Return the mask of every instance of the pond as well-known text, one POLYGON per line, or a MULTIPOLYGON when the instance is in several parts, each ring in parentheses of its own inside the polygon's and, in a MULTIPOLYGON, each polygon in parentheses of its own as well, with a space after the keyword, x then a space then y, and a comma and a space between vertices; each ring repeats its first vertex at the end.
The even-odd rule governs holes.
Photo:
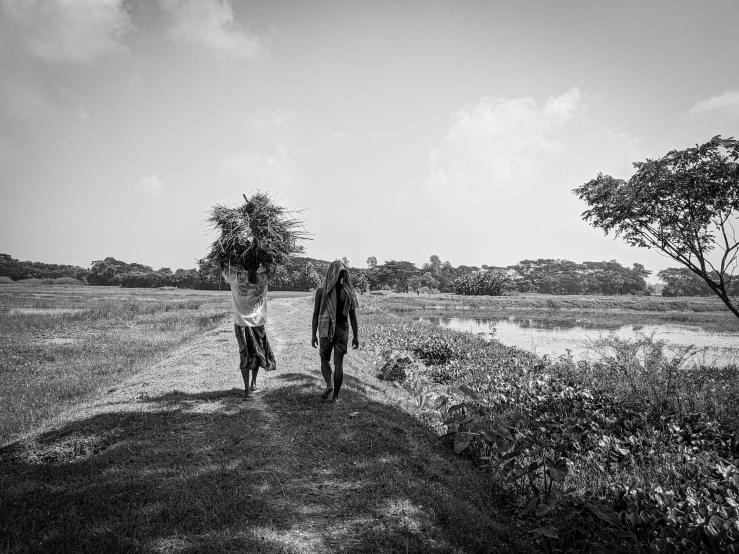
POLYGON ((705 324, 691 323, 666 323, 644 314, 617 314, 577 312, 541 312, 514 315, 486 313, 483 317, 472 317, 422 311, 398 313, 403 316, 454 330, 478 334, 489 341, 493 329, 494 337, 502 343, 531 351, 538 355, 560 356, 570 350, 576 359, 587 358, 592 352, 592 345, 595 340, 612 334, 623 339, 634 338, 640 333, 664 340, 674 347, 695 346, 698 350, 694 360, 700 363, 714 363, 718 365, 739 364, 739 327, 718 330, 705 324))

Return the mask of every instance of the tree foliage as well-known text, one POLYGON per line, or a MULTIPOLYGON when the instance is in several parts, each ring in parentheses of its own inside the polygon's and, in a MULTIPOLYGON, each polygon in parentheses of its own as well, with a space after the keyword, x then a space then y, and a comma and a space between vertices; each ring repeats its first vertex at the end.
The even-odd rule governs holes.
POLYGON ((680 151, 674 150, 659 159, 633 163, 636 172, 628 181, 601 174, 573 191, 590 206, 582 217, 593 226, 621 237, 631 246, 659 250, 680 263, 702 279, 735 315, 739 318, 739 304, 731 284, 737 269, 737 253, 739 249, 736 228, 739 218, 739 141, 716 136, 707 143, 680 151))
POLYGON ((711 291, 706 282, 687 268, 683 267, 681 268, 668 268, 657 273, 657 277, 666 284, 662 291, 662 296, 674 297, 677 296, 709 296, 711 291))
POLYGON ((25 261, 21 261, 14 258, 8 254, 0 253, 0 275, 7 277, 15 281, 23 279, 29 279, 33 278, 42 279, 54 279, 68 277, 84 282, 90 270, 81 267, 69 265, 49 264, 39 262, 25 261))
POLYGON ((494 270, 492 271, 476 271, 457 278, 453 283, 454 290, 456 294, 467 295, 482 295, 499 296, 509 289, 511 284, 511 279, 506 272, 494 270))
POLYGON ((567 260, 559 259, 540 259, 536 260, 524 260, 508 268, 515 271, 513 285, 518 292, 537 292, 551 294, 644 294, 647 289, 645 278, 651 273, 640 264, 636 264, 631 268, 624 267, 615 260, 598 262, 587 261, 580 264, 567 260))

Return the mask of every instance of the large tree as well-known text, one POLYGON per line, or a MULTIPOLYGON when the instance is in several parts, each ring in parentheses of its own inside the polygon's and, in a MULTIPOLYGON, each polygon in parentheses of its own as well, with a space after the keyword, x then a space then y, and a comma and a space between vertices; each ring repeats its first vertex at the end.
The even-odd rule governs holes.
POLYGON ((679 268, 668 268, 657 273, 657 277, 666 284, 662 291, 662 296, 708 296, 711 292, 705 281, 696 275, 687 268, 683 267, 679 268))
POLYGON ((636 173, 627 181, 601 174, 573 191, 591 208, 583 213, 583 218, 593 226, 622 237, 631 246, 656 249, 666 254, 703 279, 711 289, 739 319, 739 303, 736 296, 737 253, 739 246, 736 230, 739 214, 739 141, 716 136, 707 143, 681 151, 673 150, 661 158, 633 163, 636 173))

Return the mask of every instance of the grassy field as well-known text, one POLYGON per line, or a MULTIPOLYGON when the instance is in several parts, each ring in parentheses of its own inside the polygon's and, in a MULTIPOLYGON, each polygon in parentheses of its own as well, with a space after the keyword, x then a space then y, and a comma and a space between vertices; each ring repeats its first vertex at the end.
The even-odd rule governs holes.
MULTIPOLYGON (((227 294, 99 289, 62 302, 59 288, 34 288, 2 305, 26 341, 67 339, 132 331, 128 356, 144 351, 127 373, 107 374, 108 386, 92 385, 73 399, 52 396, 57 411, 69 408, 49 424, 0 448, 0 480, 6 495, 0 506, 0 549, 9 552, 286 552, 554 552, 558 551, 731 552, 739 538, 738 368, 705 368, 685 374, 648 341, 640 353, 614 342, 615 356, 590 365, 566 359, 544 361, 531 353, 389 314, 382 294, 360 297, 360 336, 364 349, 349 354, 343 404, 323 405, 316 396, 322 389, 316 353, 309 345, 311 298, 283 299, 272 304, 269 328, 279 370, 261 377, 262 391, 248 403, 239 397, 233 338, 225 313, 227 294), (403 349, 419 361, 409 365, 402 388, 377 379, 378 364, 403 349), (155 353, 141 335, 155 335, 174 321, 196 318, 204 318, 198 328, 180 322, 186 332, 155 353), (75 326, 74 318, 90 317, 98 303, 114 305, 100 311, 121 324, 98 329, 93 319, 75 326), (22 317, 47 317, 61 324, 47 328, 38 318, 21 326, 22 317)), ((60 388, 80 382, 72 357, 58 367, 60 388)), ((31 363, 37 378, 25 381, 29 388, 50 377, 31 363)), ((109 339, 89 342, 123 352, 125 347, 109 339)))
MULTIPOLYGON (((435 434, 416 417, 418 409, 405 390, 376 379, 370 350, 351 351, 346 360, 346 376, 340 404, 322 403, 318 395, 323 389, 317 352, 310 346, 311 298, 278 299, 271 304, 268 328, 279 369, 259 377, 260 391, 247 402, 232 388, 240 386, 231 328, 227 322, 197 336, 160 363, 147 368, 115 388, 63 414, 53 425, 0 448, 0 551, 15 554, 35 552, 78 553, 108 552, 183 553, 236 552, 270 554, 377 553, 454 554, 490 552, 535 553, 537 544, 522 529, 495 476, 481 471, 440 444, 435 434)), ((367 313, 359 314, 362 333, 367 313)))
MULTIPOLYGON (((174 349, 194 336, 207 331, 226 319, 229 309, 228 292, 183 290, 129 289, 110 287, 11 285, 0 285, 0 444, 34 427, 88 396, 106 390, 123 379, 164 358, 174 349)), ((270 293, 271 297, 304 295, 307 293, 270 293)))

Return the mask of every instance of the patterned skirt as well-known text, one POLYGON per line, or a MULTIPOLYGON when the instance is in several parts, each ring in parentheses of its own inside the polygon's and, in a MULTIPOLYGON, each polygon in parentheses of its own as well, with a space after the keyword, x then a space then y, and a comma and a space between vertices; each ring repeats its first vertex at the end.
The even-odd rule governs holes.
POLYGON ((240 355, 240 369, 249 369, 261 367, 268 371, 276 370, 276 362, 272 350, 270 346, 264 326, 253 327, 233 325, 238 342, 240 355))

